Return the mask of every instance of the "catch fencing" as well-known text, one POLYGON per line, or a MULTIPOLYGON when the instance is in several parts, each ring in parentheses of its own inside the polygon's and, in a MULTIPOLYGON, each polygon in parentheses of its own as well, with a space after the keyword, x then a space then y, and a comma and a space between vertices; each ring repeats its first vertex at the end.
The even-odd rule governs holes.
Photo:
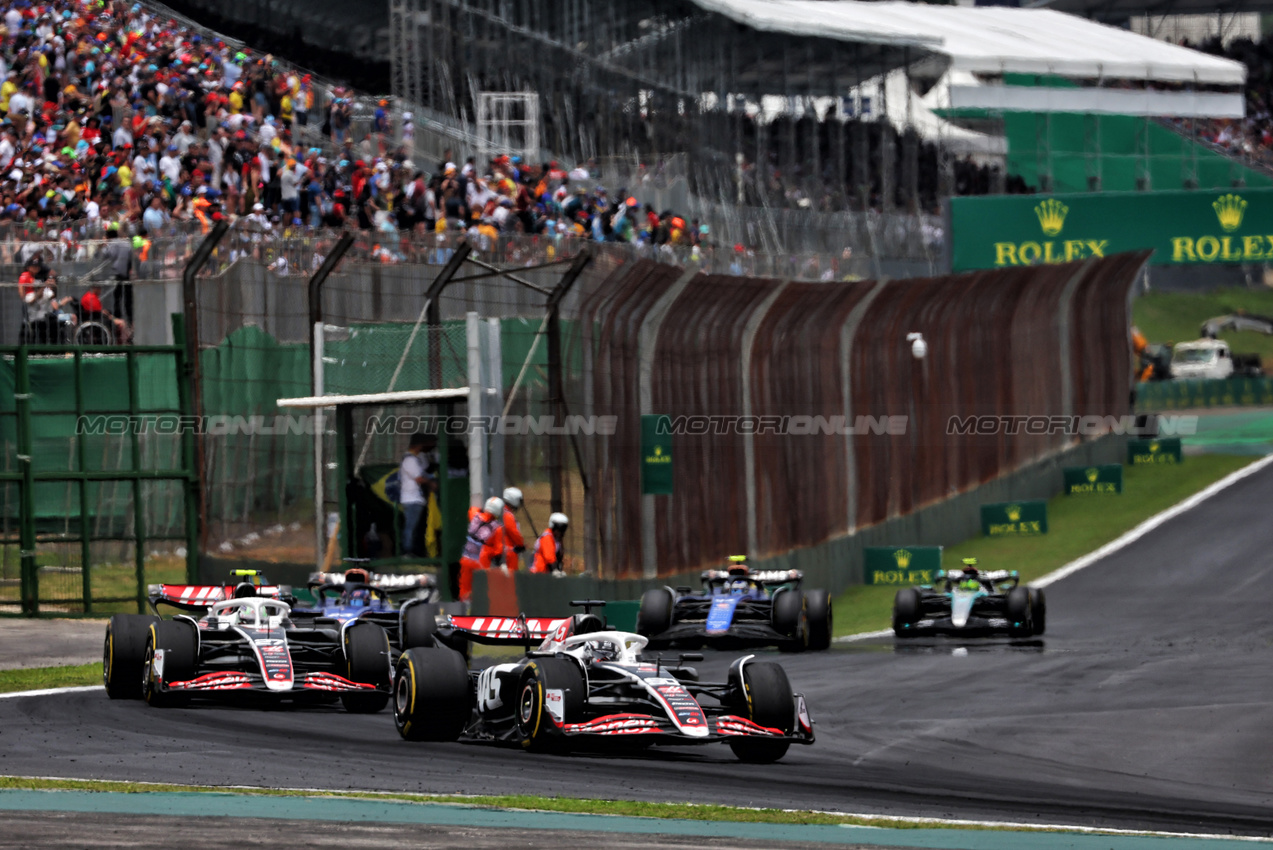
POLYGON ((574 403, 590 414, 615 416, 617 432, 589 441, 588 462, 599 560, 608 576, 674 574, 745 551, 756 558, 818 543, 946 499, 1076 443, 1075 418, 1128 415, 1131 366, 1127 293, 1147 254, 1128 254, 1082 264, 890 282, 812 283, 709 275, 641 262, 625 264, 586 301, 577 327, 584 375, 574 403), (641 496, 640 415, 665 413, 672 428, 672 495, 641 496), (1007 417, 994 431, 968 427, 974 416, 1007 417), (924 358, 914 356, 909 334, 922 334, 928 350, 924 358))

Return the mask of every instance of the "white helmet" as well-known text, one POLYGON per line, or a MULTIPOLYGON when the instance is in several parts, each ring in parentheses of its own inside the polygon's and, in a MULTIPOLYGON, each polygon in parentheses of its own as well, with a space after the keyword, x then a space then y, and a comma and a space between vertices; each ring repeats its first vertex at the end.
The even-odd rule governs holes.
POLYGON ((569 522, 568 518, 564 513, 554 512, 549 516, 549 523, 550 527, 559 527, 563 528, 567 527, 569 522))
POLYGON ((503 491, 502 497, 505 504, 511 509, 515 510, 521 507, 523 500, 523 494, 521 490, 515 487, 509 487, 503 491))
POLYGON ((484 511, 488 514, 494 517, 502 517, 504 510, 504 503, 499 497, 491 497, 485 502, 484 511))

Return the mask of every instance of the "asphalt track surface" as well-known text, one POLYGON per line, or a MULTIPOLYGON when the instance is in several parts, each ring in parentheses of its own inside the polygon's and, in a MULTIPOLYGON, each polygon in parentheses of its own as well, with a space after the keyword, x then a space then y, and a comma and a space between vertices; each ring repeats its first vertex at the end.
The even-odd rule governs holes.
MULTIPOLYGON (((407 743, 397 738, 390 715, 352 716, 333 709, 262 710, 216 707, 162 710, 108 700, 102 691, 0 700, 0 774, 211 784, 481 794, 523 793, 779 807, 1180 831, 1273 835, 1273 620, 1268 615, 1273 594, 1273 468, 1248 477, 1104 560, 1048 588, 1049 632, 1036 642, 878 639, 802 656, 774 654, 807 697, 819 737, 812 747, 796 747, 776 766, 741 765, 724 746, 651 750, 646 754, 542 756, 494 746, 407 743)), ((722 678, 730 655, 714 654, 698 666, 704 680, 722 678)))

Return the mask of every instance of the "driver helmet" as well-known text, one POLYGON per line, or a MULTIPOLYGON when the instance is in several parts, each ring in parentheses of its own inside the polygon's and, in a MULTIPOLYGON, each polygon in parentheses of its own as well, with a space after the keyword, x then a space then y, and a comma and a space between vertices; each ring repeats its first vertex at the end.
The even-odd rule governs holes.
POLYGON ((959 587, 964 590, 979 590, 982 584, 975 578, 970 578, 966 577, 963 581, 960 582, 959 587))
POLYGON ((586 646, 591 657, 595 660, 612 661, 617 659, 618 653, 614 645, 611 641, 596 640, 587 642, 586 646))
POLYGON ((746 579, 736 578, 730 582, 729 588, 732 596, 740 596, 745 594, 749 587, 749 583, 746 579))
POLYGON ((370 605, 371 601, 371 591, 367 588, 359 588, 352 591, 349 596, 349 605, 355 607, 366 607, 370 605))

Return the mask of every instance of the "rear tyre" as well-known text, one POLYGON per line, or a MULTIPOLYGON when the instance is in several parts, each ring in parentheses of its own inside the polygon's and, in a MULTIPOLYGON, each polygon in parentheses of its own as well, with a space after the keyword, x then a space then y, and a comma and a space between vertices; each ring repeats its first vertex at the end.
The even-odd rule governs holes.
POLYGON ((1005 607, 1005 611, 1008 622, 1008 632, 1010 637, 1028 637, 1034 635, 1034 625, 1032 616, 1031 595, 1029 589, 1022 587, 1015 587, 1010 590, 1007 596, 1005 607))
POLYGON ((152 616, 131 614, 117 614, 112 616, 107 626, 103 651, 103 683, 110 699, 143 699, 143 675, 150 624, 158 619, 152 616))
POLYGON ((154 620, 150 624, 145 652, 144 666, 141 678, 144 698, 148 704, 158 707, 172 707, 188 704, 189 694, 161 690, 161 683, 189 681, 195 675, 198 646, 193 624, 183 620, 171 621, 154 620), (162 651, 162 663, 159 659, 158 651, 162 651))
POLYGON ((435 637, 437 630, 437 616, 440 606, 436 603, 419 603, 406 608, 402 616, 401 632, 399 637, 400 647, 403 651, 414 648, 424 648, 436 646, 435 637))
POLYGON ((781 651, 802 651, 808 648, 810 641, 809 620, 806 608, 806 597, 800 590, 788 589, 778 593, 773 597, 772 624, 776 631, 791 638, 778 646, 781 651))
POLYGON ((564 752, 568 750, 567 740, 559 730, 566 724, 580 721, 586 696, 586 684, 581 670, 574 661, 560 658, 537 658, 526 666, 518 684, 515 722, 524 748, 536 752, 564 752), (555 702, 555 691, 561 691, 560 718, 555 715, 551 707, 555 702))
MULTIPOLYGON (((789 735, 794 729, 794 695, 784 669, 778 663, 752 661, 742 666, 741 692, 737 696, 737 709, 739 714, 761 726, 777 729, 789 735)), ((782 758, 789 749, 790 742, 747 738, 729 741, 732 751, 742 761, 750 763, 772 763, 782 758)))
POLYGON ((896 592, 893 610, 893 629, 896 636, 901 637, 911 637, 915 632, 911 627, 921 619, 922 613, 921 599, 919 591, 914 588, 906 588, 896 592))
POLYGON ((642 596, 637 618, 637 632, 646 637, 654 637, 667 631, 672 626, 674 602, 673 593, 665 586, 645 591, 642 596))
POLYGON ((833 622, 832 605, 828 592, 822 589, 814 589, 805 594, 805 598, 808 623, 809 642, 808 648, 812 650, 826 650, 830 648, 833 630, 833 622))
POLYGON ((353 682, 374 685, 378 689, 374 692, 350 692, 341 694, 341 701, 347 712, 354 713, 375 713, 380 711, 388 704, 391 685, 390 648, 387 633, 379 625, 368 622, 354 624, 345 630, 346 678, 353 682))
POLYGON ((1029 590, 1033 621, 1033 633, 1036 635, 1044 635, 1046 627, 1046 598, 1043 589, 1030 588, 1029 590))
POLYGON ((394 724, 402 738, 412 741, 456 741, 470 720, 472 711, 472 689, 466 663, 462 655, 446 647, 411 649, 403 653, 398 663, 395 679, 394 704, 394 724))

